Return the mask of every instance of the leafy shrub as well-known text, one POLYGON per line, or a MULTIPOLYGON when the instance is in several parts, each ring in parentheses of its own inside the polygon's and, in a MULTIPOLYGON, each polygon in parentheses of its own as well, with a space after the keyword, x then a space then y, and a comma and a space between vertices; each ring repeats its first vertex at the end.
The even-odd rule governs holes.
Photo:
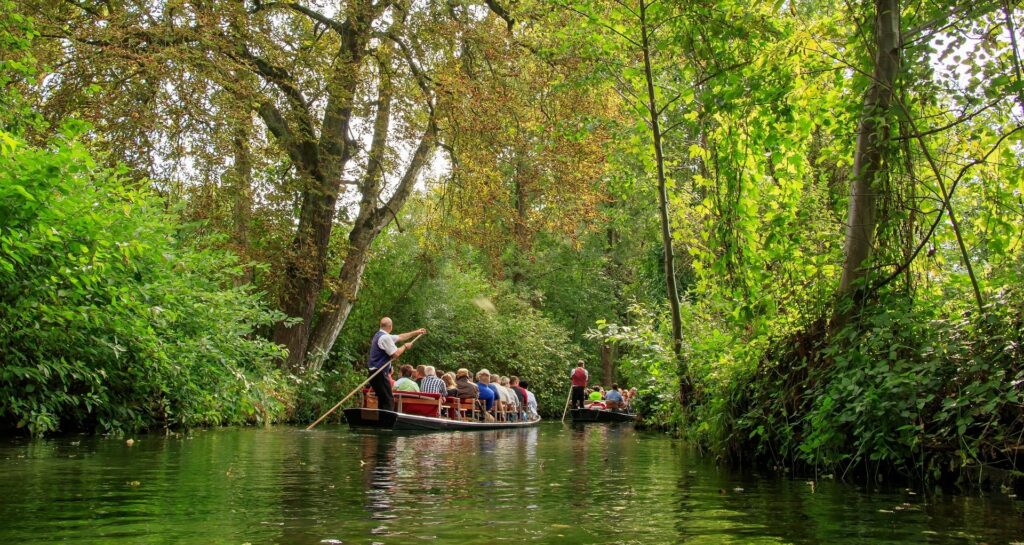
MULTIPOLYGON (((365 367, 357 367, 353 365, 338 365, 325 369, 321 369, 314 373, 308 373, 300 378, 293 379, 297 382, 294 397, 294 410, 288 415, 290 420, 301 422, 312 422, 331 408, 366 379, 367 375, 364 371, 365 367)), ((356 361, 348 356, 334 354, 336 359, 342 361, 356 361)), ((335 420, 339 419, 342 414, 340 410, 331 417, 335 420)))
POLYGON ((660 316, 653 310, 643 305, 633 303, 628 310, 629 325, 614 324, 600 319, 587 336, 615 345, 619 350, 619 358, 616 363, 622 382, 630 387, 637 387, 637 397, 632 403, 632 408, 643 417, 645 425, 661 428, 674 428, 679 425, 681 418, 679 399, 679 378, 671 347, 669 334, 659 328, 668 323, 664 316, 660 316))
POLYGON ((123 171, 100 167, 77 138, 86 128, 71 121, 44 147, 34 147, 10 132, 0 132, 0 358, 0 419, 36 434, 67 428, 93 428, 104 431, 272 420, 282 412, 289 390, 272 364, 279 351, 276 346, 252 336, 254 326, 271 323, 276 317, 261 305, 258 295, 231 285, 238 272, 236 260, 226 253, 180 242, 180 227, 159 198, 126 180, 123 171))
POLYGON ((852 471, 876 473, 892 471, 921 480, 942 478, 967 466, 994 465, 1010 469, 1018 467, 1015 457, 1024 425, 1021 408, 1024 367, 1021 292, 1016 288, 1002 291, 982 316, 952 300, 941 304, 895 296, 884 298, 867 308, 856 321, 830 337, 821 322, 771 345, 754 372, 732 377, 729 388, 718 393, 699 414, 700 439, 720 454, 735 458, 746 454, 774 464, 812 467, 842 475, 852 471), (717 418, 719 434, 707 433, 717 418))

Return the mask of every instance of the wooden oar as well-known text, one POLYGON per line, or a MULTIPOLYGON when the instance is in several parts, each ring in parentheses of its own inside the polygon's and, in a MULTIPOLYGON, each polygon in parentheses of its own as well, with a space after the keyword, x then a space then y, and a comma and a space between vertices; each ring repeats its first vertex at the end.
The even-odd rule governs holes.
MULTIPOLYGON (((387 364, 383 365, 374 373, 353 390, 334 406, 326 412, 306 428, 307 431, 312 429, 343 404, 353 395, 374 378, 378 374, 385 369, 390 367, 390 363, 395 359, 391 358, 387 364)), ((425 333, 422 333, 406 344, 412 345, 425 333)))
POLYGON ((572 392, 572 386, 570 383, 569 395, 567 396, 567 400, 565 406, 565 410, 563 411, 562 422, 563 424, 568 410, 572 392))

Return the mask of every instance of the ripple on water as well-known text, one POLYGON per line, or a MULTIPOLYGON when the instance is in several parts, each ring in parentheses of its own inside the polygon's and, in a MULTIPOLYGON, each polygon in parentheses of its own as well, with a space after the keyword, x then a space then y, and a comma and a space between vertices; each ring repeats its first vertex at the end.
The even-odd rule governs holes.
POLYGON ((120 440, 94 438, 36 441, 15 440, 0 445, 0 489, 8 491, 0 500, 0 543, 48 544, 54 541, 113 544, 252 544, 480 542, 577 543, 814 543, 857 544, 918 543, 955 544, 1008 543, 1024 534, 1020 502, 1003 498, 926 498, 899 491, 867 493, 850 486, 822 481, 813 491, 805 482, 726 471, 662 435, 637 433, 626 427, 565 428, 547 424, 531 430, 407 435, 356 433, 334 426, 307 433, 294 428, 209 430, 182 437, 141 436, 130 449, 120 440))

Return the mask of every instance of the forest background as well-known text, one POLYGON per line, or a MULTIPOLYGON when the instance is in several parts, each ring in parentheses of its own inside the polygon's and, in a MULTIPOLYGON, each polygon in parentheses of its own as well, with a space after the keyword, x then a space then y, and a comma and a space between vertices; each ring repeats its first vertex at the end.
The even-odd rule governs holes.
POLYGON ((0 425, 38 435, 78 429, 113 432, 172 427, 311 420, 362 379, 366 346, 380 316, 392 315, 398 329, 431 329, 403 361, 518 375, 531 382, 546 415, 561 413, 572 363, 585 358, 596 381, 637 387, 646 423, 674 430, 720 458, 760 461, 780 468, 935 479, 976 474, 979 467, 1019 472, 1024 424, 1022 125, 1024 118, 1017 2, 932 0, 626 1, 262 0, 0 0, 0 425))

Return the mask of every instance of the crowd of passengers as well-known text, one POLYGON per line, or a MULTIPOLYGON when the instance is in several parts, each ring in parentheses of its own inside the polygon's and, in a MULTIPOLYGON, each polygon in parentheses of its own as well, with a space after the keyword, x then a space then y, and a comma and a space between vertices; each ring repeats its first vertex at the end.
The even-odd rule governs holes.
POLYGON ((637 392, 636 388, 631 388, 627 390, 620 390, 618 383, 613 383, 609 390, 604 390, 600 385, 585 391, 587 402, 585 408, 602 408, 628 410, 631 402, 636 396, 637 392))
POLYGON ((464 368, 458 369, 455 373, 438 370, 431 366, 421 365, 416 367, 406 364, 399 368, 399 378, 394 383, 393 388, 394 392, 415 392, 440 394, 446 401, 453 402, 457 399, 463 402, 470 401, 479 409, 479 417, 486 419, 485 413, 495 418, 513 420, 538 418, 536 397, 528 388, 529 384, 515 376, 492 375, 486 368, 475 373, 475 382, 469 370, 464 368))

